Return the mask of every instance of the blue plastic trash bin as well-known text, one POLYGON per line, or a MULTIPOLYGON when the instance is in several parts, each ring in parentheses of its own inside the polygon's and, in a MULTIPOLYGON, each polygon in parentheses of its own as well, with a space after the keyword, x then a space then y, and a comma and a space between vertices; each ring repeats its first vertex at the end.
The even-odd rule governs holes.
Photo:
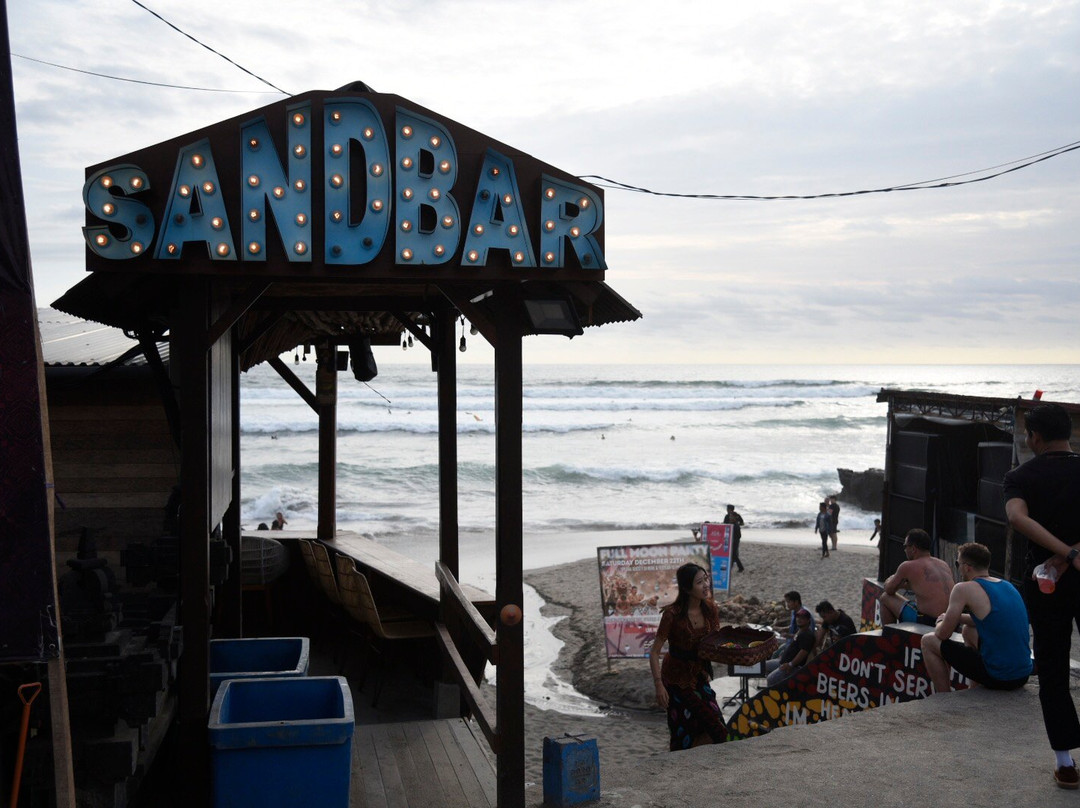
POLYGON ((354 726, 354 713, 350 690, 344 676, 231 679, 223 683, 213 703, 209 723, 213 805, 219 808, 291 808, 306 805, 322 808, 348 808, 351 771, 351 744, 354 726))
POLYGON ((280 637, 276 638, 252 638, 211 640, 209 665, 210 673, 211 699, 215 696, 221 683, 228 679, 306 676, 309 668, 310 643, 308 637, 280 637))

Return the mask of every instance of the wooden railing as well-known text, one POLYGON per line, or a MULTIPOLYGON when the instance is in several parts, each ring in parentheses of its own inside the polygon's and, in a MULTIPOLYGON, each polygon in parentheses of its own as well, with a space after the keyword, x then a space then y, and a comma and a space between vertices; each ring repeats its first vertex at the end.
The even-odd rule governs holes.
POLYGON ((448 626, 459 627, 466 636, 463 640, 468 646, 479 649, 491 664, 498 664, 498 650, 495 632, 464 593, 454 574, 441 562, 436 562, 435 572, 440 584, 443 612, 442 621, 436 624, 437 638, 442 649, 453 669, 455 677, 476 720, 495 754, 499 754, 499 737, 496 716, 496 708, 480 689, 469 669, 448 626))

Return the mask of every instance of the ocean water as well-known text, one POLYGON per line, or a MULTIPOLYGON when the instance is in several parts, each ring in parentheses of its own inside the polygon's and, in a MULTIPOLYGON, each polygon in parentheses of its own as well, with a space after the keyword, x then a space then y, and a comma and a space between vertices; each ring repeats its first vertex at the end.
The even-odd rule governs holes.
MULTIPOLYGON (((524 368, 523 495, 525 569, 595 556, 595 546, 623 543, 623 536, 606 531, 653 531, 664 540, 690 536, 689 527, 722 519, 727 502, 735 505, 746 521, 748 538, 758 528, 805 528, 805 541, 817 544, 811 528, 821 497, 840 490, 836 468, 881 468, 884 463, 887 405, 875 402, 883 387, 1012 398, 1044 391, 1043 399, 1080 403, 1080 366, 915 366, 531 365, 524 368)), ((338 527, 362 533, 427 564, 437 557, 438 503, 436 380, 426 365, 394 364, 377 352, 381 374, 366 386, 345 373, 339 376, 338 441, 338 527)), ((317 514, 317 418, 269 366, 243 373, 241 384, 241 520, 250 529, 283 510, 292 529, 315 529, 317 514)), ((494 409, 492 369, 464 364, 459 367, 458 397, 461 578, 494 592, 494 409)), ((559 647, 534 591, 526 587, 526 699, 539 706, 571 713, 596 714, 600 709, 550 672, 559 647)), ((867 537, 875 515, 844 504, 839 528, 867 537)), ((314 362, 290 366, 313 390, 314 362)))
MULTIPOLYGON (((837 467, 859 470, 884 466, 886 405, 875 402, 880 388, 889 387, 1005 397, 1029 397, 1040 388, 1047 400, 1080 401, 1080 366, 880 366, 538 365, 524 370, 523 517, 526 534, 606 530, 681 529, 723 516, 725 503, 734 503, 750 527, 810 527, 822 496, 839 490, 837 467)), ((436 376, 424 366, 383 363, 378 377, 367 386, 342 373, 339 380, 338 526, 387 540, 438 535, 436 376)), ((315 527, 317 497, 317 418, 270 367, 258 367, 241 376, 242 520, 250 527, 283 509, 292 528, 315 527)), ((488 366, 459 366, 459 508, 462 533, 492 533, 494 523, 494 421, 492 372, 488 366)), ((842 510, 842 529, 871 528, 874 515, 848 506, 842 510)), ((293 368, 311 383, 314 362, 301 363, 293 368)))

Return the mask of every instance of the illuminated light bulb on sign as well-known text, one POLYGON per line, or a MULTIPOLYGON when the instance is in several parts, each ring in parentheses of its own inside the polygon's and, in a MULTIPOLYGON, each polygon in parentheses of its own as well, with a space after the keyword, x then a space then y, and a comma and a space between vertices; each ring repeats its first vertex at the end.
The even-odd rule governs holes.
POLYGON ((143 249, 143 245, 139 242, 136 241, 131 243, 130 248, 131 252, 137 255, 142 253, 143 249))
POLYGON ((429 191, 429 198, 435 201, 441 198, 441 194, 438 188, 431 188, 429 191))
POLYGON ((413 256, 412 250, 406 248, 401 251, 401 256, 404 260, 408 261, 412 260, 413 256))
POLYGON ((294 252, 299 255, 304 255, 307 251, 307 247, 306 243, 301 241, 302 242, 297 242, 294 246, 294 252))
POLYGON ((306 185, 305 180, 299 179, 294 182, 294 187, 297 192, 302 192, 306 190, 306 185))
POLYGON ((248 218, 253 222, 259 222, 261 215, 259 209, 251 209, 248 214, 248 218))
POLYGON ((302 158, 306 156, 306 149, 304 145, 299 144, 294 147, 293 151, 294 155, 298 158, 302 158))
POLYGON ((285 195, 285 189, 281 186, 275 186, 272 191, 273 196, 278 199, 282 199, 285 195))
POLYGON ((437 136, 432 136, 429 140, 431 147, 436 149, 440 147, 442 140, 437 136))
POLYGON ((434 248, 434 254, 438 257, 442 257, 445 253, 445 248, 442 244, 437 244, 434 248))
POLYGON ((215 217, 211 219, 211 226, 216 230, 221 230, 224 224, 223 220, 219 217, 215 217))
POLYGON ((308 219, 307 215, 303 213, 298 213, 295 218, 296 224, 301 227, 306 226, 308 219))
POLYGON ((110 188, 113 184, 113 180, 111 176, 105 174, 100 180, 102 187, 106 188, 110 188))
POLYGON ((413 133, 413 127, 406 125, 401 128, 401 134, 403 138, 408 139, 412 137, 413 133))
POLYGON ((255 151, 259 149, 260 143, 257 138, 250 138, 248 141, 248 146, 251 151, 255 151))
POLYGON ((130 181, 130 187, 134 190, 140 190, 143 186, 143 179, 139 176, 133 176, 130 181))
POLYGON ((261 250, 261 245, 257 242, 251 242, 248 246, 248 252, 253 255, 258 255, 261 250))
POLYGON ((184 185, 180 185, 177 191, 178 195, 182 198, 186 198, 190 197, 191 191, 190 186, 184 185))
POLYGON ((113 215, 115 211, 115 205, 111 203, 107 203, 103 205, 102 210, 103 214, 109 216, 113 215))
POLYGON ((342 119, 342 113, 337 110, 333 110, 330 115, 330 119, 333 124, 340 124, 342 119))
POLYGON ((230 255, 230 246, 224 243, 219 243, 217 246, 216 251, 218 255, 224 257, 230 255))
POLYGON ((444 160, 439 163, 439 168, 440 172, 445 174, 450 172, 451 168, 451 164, 448 160, 444 160))
POLYGON ((400 224, 401 231, 407 232, 411 231, 412 225, 409 220, 402 220, 400 224))
POLYGON ((247 181, 249 186, 253 188, 257 188, 260 184, 260 180, 258 176, 254 175, 249 176, 247 181))
POLYGON ((342 175, 338 174, 333 174, 330 179, 330 185, 335 188, 341 188, 344 184, 344 179, 342 175))
POLYGON ((205 182, 202 186, 203 192, 207 194, 213 194, 215 190, 215 185, 211 182, 205 182))
POLYGON ((343 153, 343 148, 341 144, 333 144, 330 149, 331 155, 335 157, 340 157, 343 153))
POLYGON ((382 165, 379 163, 375 163, 371 165, 370 172, 374 177, 378 177, 382 176, 384 170, 382 165))
POLYGON ((374 137, 374 129, 369 127, 363 130, 362 135, 365 140, 372 140, 374 137))
POLYGON ((413 162, 412 158, 406 156, 401 160, 401 164, 403 169, 408 170, 412 168, 413 162))
POLYGON ((406 188, 402 190, 402 198, 406 200, 410 200, 413 198, 414 194, 413 190, 410 188, 406 188))
POLYGON ((191 158, 191 163, 193 167, 198 168, 203 167, 204 163, 204 158, 199 154, 194 154, 191 158))
MULTIPOLYGON (((384 205, 383 201, 379 199, 376 199, 371 201, 371 207, 372 211, 377 212, 382 212, 384 205)), ((340 218, 340 211, 336 213, 340 218)))
POLYGON ((305 116, 301 113, 295 113, 292 118, 293 124, 298 127, 303 125, 305 122, 305 116))
POLYGON ((108 237, 102 234, 100 234, 95 237, 95 241, 98 246, 103 247, 107 246, 110 241, 108 237))

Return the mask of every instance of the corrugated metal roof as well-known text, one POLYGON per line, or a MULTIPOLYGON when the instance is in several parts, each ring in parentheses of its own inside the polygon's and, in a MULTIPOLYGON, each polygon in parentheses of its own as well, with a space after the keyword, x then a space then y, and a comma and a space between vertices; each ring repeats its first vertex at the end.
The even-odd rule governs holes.
MULTIPOLYGON (((117 328, 87 321, 51 308, 38 308, 38 319, 42 345, 43 363, 47 366, 68 366, 101 367, 109 364, 129 353, 133 354, 122 364, 131 365, 145 365, 146 361, 136 339, 126 336, 123 331, 117 328)), ((168 362, 168 343, 158 343, 163 361, 168 362)))

